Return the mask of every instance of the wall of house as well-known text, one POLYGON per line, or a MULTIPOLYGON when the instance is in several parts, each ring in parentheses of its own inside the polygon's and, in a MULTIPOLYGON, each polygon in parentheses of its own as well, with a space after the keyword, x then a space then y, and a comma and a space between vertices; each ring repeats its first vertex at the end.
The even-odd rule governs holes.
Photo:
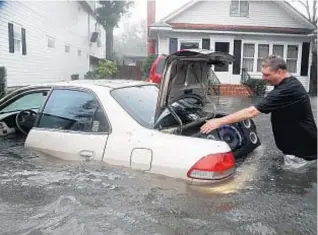
MULTIPOLYGON (((297 45, 298 49, 297 67, 297 71, 293 73, 302 83, 308 91, 309 85, 309 76, 301 76, 301 68, 302 48, 303 42, 309 42, 308 37, 303 36, 275 36, 269 35, 265 36, 255 35, 239 35, 231 34, 224 35, 219 34, 195 33, 161 32, 159 35, 159 42, 158 46, 159 50, 159 54, 169 54, 169 38, 178 38, 178 51, 182 42, 195 42, 199 43, 199 47, 202 48, 202 39, 206 38, 210 39, 210 49, 215 51, 215 42, 229 42, 230 47, 229 49, 229 53, 232 54, 234 53, 234 40, 242 40, 241 59, 241 66, 243 61, 243 48, 244 43, 253 44, 255 45, 254 58, 254 70, 248 73, 254 78, 261 78, 261 72, 257 72, 257 67, 258 45, 263 44, 269 45, 269 54, 273 54, 273 45, 284 45, 284 57, 286 60, 288 51, 287 52, 288 45, 297 45)), ((228 71, 229 72, 216 72, 216 74, 222 83, 235 84, 239 84, 241 79, 241 75, 239 74, 237 75, 233 74, 233 65, 230 65, 228 71)), ((309 71, 310 60, 309 58, 308 71, 309 71)))
MULTIPOLYGON (((71 74, 79 74, 79 78, 83 78, 85 73, 89 70, 89 54, 91 54, 89 39, 92 29, 87 26, 95 23, 78 2, 72 1, 56 1, 43 3, 36 1, 31 2, 19 1, 4 1, 0 7, 0 66, 5 66, 7 70, 7 78, 8 86, 16 86, 55 81, 70 80, 71 74), (8 23, 12 23, 15 31, 21 31, 21 27, 25 29, 26 41, 26 55, 22 55, 22 51, 15 46, 14 54, 9 52, 9 42, 8 23), (69 46, 69 51, 66 50, 66 46, 69 46)), ((98 57, 102 57, 105 50, 102 46, 99 53, 97 49, 94 53, 98 57)))
POLYGON ((180 23, 203 24, 237 25, 255 26, 284 27, 302 28, 306 28, 306 24, 305 24, 294 17, 281 7, 274 1, 249 1, 249 13, 248 17, 230 17, 230 7, 231 1, 200 1, 185 11, 176 16, 167 22, 170 23, 180 23))

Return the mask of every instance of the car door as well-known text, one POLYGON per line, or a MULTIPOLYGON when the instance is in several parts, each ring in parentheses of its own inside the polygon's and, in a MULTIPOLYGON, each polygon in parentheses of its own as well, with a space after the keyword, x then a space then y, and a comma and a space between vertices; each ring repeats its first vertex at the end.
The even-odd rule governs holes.
POLYGON ((110 125, 105 112, 97 97, 93 92, 89 90, 65 88, 55 88, 52 91, 46 103, 40 113, 34 127, 28 135, 25 143, 25 147, 47 155, 52 156, 66 160, 102 160, 110 131, 110 125))

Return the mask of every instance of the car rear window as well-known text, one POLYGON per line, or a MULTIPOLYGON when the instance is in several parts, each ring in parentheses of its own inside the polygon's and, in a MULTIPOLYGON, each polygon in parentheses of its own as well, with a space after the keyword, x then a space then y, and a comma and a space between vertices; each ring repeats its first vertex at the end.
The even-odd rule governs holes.
POLYGON ((156 72, 157 73, 162 73, 163 71, 165 60, 165 58, 161 58, 158 63, 157 65, 156 72))
POLYGON ((138 122, 142 125, 148 128, 152 128, 154 124, 154 119, 157 100, 159 88, 155 85, 143 85, 141 86, 129 87, 112 90, 111 94, 113 97, 126 111, 129 114, 138 122))

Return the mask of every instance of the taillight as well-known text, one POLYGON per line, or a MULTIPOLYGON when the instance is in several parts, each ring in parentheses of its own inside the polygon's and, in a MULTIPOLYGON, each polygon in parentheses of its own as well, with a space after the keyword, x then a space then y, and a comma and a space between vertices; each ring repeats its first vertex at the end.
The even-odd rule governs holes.
POLYGON ((196 179, 213 180, 225 178, 233 174, 235 170, 235 160, 234 156, 232 152, 227 152, 229 153, 225 153, 211 154, 202 158, 188 171, 187 176, 190 178, 196 179))

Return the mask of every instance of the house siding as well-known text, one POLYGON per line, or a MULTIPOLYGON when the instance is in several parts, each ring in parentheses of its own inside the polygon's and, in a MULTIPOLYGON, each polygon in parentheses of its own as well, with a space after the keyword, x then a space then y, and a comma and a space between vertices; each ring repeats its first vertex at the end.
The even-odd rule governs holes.
MULTIPOLYGON (((93 55, 100 58, 104 58, 104 46, 94 49, 89 42, 92 30, 94 31, 95 20, 86 12, 78 2, 69 1, 61 2, 41 2, 7 1, 1 3, 0 10, 0 66, 6 67, 7 73, 7 82, 8 86, 19 86, 45 82, 62 81, 71 79, 71 74, 78 74, 81 80, 89 69, 89 55, 93 55), (27 54, 22 56, 22 51, 17 52, 16 47, 14 53, 9 53, 9 44, 8 23, 13 23, 14 27, 20 26, 25 29, 27 54), (53 38, 55 42, 55 48, 48 47, 48 37, 53 38), (70 53, 65 53, 65 45, 70 45, 70 53), (78 55, 78 50, 81 50, 81 56, 78 55)), ((105 32, 102 36, 102 43, 105 44, 105 32)))
MULTIPOLYGON (((240 40, 242 44, 241 47, 241 61, 240 65, 242 65, 243 51, 243 47, 244 43, 265 44, 273 45, 274 44, 283 44, 287 49, 286 45, 298 45, 299 51, 298 50, 297 67, 297 71, 294 75, 299 79, 304 86, 307 91, 309 90, 309 76, 300 76, 301 69, 302 49, 303 42, 309 42, 309 39, 306 37, 297 37, 297 38, 285 36, 273 36, 241 35, 231 35, 209 34, 199 33, 195 34, 191 33, 186 33, 168 32, 164 34, 166 35, 161 35, 159 39, 159 54, 169 54, 169 38, 178 38, 178 51, 180 48, 180 42, 184 41, 201 42, 203 38, 210 38, 210 49, 214 50, 215 42, 229 42, 230 46, 229 50, 230 54, 234 54, 234 40, 240 40)), ((222 83, 235 84, 239 84, 241 79, 241 74, 233 74, 233 65, 230 65, 228 73, 216 73, 222 83)), ((254 78, 261 79, 261 72, 250 72, 249 74, 254 78)), ((287 52, 285 48, 285 56, 287 52)), ((255 57, 257 52, 255 50, 255 57)), ((309 59, 310 62, 310 56, 309 59)))
POLYGON ((200 1, 191 7, 168 21, 167 23, 180 23, 203 24, 226 25, 258 26, 271 27, 277 27, 304 28, 308 27, 304 22, 300 21, 294 17, 285 10, 274 1, 249 1, 249 17, 230 17, 230 7, 231 1, 200 1), (276 23, 279 22, 279 25, 276 23))

